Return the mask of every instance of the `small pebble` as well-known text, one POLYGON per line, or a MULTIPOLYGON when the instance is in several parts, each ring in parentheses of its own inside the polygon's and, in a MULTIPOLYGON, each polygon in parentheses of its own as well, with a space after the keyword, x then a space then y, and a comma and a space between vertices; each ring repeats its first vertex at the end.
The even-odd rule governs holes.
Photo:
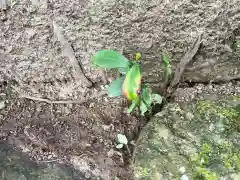
POLYGON ((186 170, 185 171, 185 167, 180 167, 179 171, 180 171, 181 174, 184 174, 186 170))
POLYGON ((90 103, 89 108, 93 108, 94 107, 94 103, 92 103, 94 102, 90 103))
POLYGON ((48 159, 51 159, 53 156, 52 155, 48 155, 48 159))
POLYGON ((100 86, 101 90, 104 90, 106 88, 104 87, 106 86, 102 85, 100 86))
POLYGON ((7 136, 7 133, 1 132, 0 133, 0 138, 7 136))
POLYGON ((29 29, 26 30, 26 34, 27 33, 29 39, 32 39, 36 33, 34 29, 29 28, 29 29))
POLYGON ((183 175, 182 177, 181 175, 181 180, 189 180, 189 179, 187 175, 183 175))
POLYGON ((91 176, 91 173, 90 172, 86 172, 85 175, 85 176, 88 180, 91 176))
POLYGON ((4 109, 6 106, 5 105, 5 101, 1 101, 0 104, 0 110, 4 109))
POLYGON ((210 85, 208 85, 208 87, 210 90, 214 88, 213 87, 210 83, 210 85))
POLYGON ((53 157, 57 157, 57 154, 53 153, 53 155, 52 153, 53 157))
POLYGON ((104 99, 104 102, 108 102, 108 98, 106 96, 104 99))

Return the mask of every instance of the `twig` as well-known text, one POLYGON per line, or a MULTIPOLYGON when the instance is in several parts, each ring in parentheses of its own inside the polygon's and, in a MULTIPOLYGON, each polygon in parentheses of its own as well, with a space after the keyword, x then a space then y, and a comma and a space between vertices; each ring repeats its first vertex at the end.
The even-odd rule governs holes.
POLYGON ((53 100, 54 101, 47 99, 40 98, 32 96, 31 96, 20 94, 20 97, 23 98, 29 99, 34 101, 38 101, 45 102, 49 104, 81 104, 90 100, 91 99, 97 98, 102 96, 106 94, 106 92, 102 92, 102 93, 96 95, 91 97, 92 98, 87 98, 80 100, 68 100, 64 101, 66 100, 61 101, 53 100))
POLYGON ((50 106, 50 110, 51 120, 53 120, 54 119, 53 114, 53 104, 51 102, 50 106))
POLYGON ((83 100, 59 100, 61 101, 56 100, 52 100, 36 97, 27 95, 21 92, 19 92, 19 91, 16 87, 12 86, 18 93, 20 97, 20 98, 24 98, 29 99, 35 101, 39 101, 47 103, 52 105, 53 104, 81 104, 86 102, 90 100, 91 99, 93 99, 98 98, 107 94, 107 91, 101 91, 100 93, 96 94, 91 97, 82 99, 83 100))
POLYGON ((43 163, 47 163, 54 162, 62 160, 65 160, 67 158, 60 158, 56 159, 48 160, 39 161, 37 162, 43 163))
POLYGON ((69 42, 65 39, 63 34, 59 26, 54 22, 53 23, 54 34, 55 34, 57 38, 60 42, 63 47, 64 51, 63 51, 65 55, 66 56, 70 59, 69 60, 76 72, 75 73, 76 80, 81 82, 83 87, 90 87, 92 86, 92 82, 87 79, 84 74, 74 54, 74 52, 69 42))
POLYGON ((107 73, 103 70, 100 70, 101 75, 103 80, 104 85, 107 84, 108 80, 106 74, 107 73))
POLYGON ((128 144, 125 144, 127 150, 129 154, 130 156, 131 154, 131 152, 129 148, 128 144))
POLYGON ((190 50, 189 50, 181 60, 178 66, 174 75, 173 81, 171 83, 168 89, 168 93, 170 91, 171 93, 171 89, 178 84, 186 67, 196 54, 199 49, 200 46, 202 41, 202 32, 196 39, 193 45, 190 50))

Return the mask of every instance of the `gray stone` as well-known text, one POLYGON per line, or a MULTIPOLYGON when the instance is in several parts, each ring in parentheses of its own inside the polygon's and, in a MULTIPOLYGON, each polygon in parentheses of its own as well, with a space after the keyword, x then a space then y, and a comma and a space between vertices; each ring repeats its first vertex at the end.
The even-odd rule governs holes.
POLYGON ((1 101, 0 104, 0 110, 4 109, 5 107, 5 101, 1 101))
POLYGON ((8 180, 80 180, 85 180, 84 176, 79 173, 76 171, 66 166, 61 166, 55 163, 53 163, 37 164, 32 161, 24 154, 4 142, 0 141, 0 165, 1 179, 8 180))
MULTIPOLYGON (((67 63, 61 60, 59 56, 56 56, 56 46, 50 46, 55 43, 52 33, 52 27, 47 27, 53 23, 48 17, 54 17, 53 20, 63 27, 66 39, 71 41, 75 54, 87 76, 94 82, 99 82, 103 77, 100 70, 92 66, 91 57, 97 51, 106 48, 120 51, 123 47, 123 52, 129 59, 133 59, 134 54, 139 50, 142 54, 143 74, 146 81, 153 82, 158 87, 163 77, 163 70, 161 56, 164 52, 168 52, 172 60, 173 70, 175 70, 178 63, 191 46, 200 33, 203 32, 203 40, 202 45, 193 60, 189 65, 186 72, 184 73, 182 81, 202 82, 215 81, 225 81, 240 78, 240 62, 239 58, 240 48, 240 40, 239 17, 238 9, 240 5, 240 0, 204 1, 171 1, 149 0, 135 1, 137 0, 111 0, 105 1, 93 0, 91 1, 74 1, 70 3, 67 1, 55 1, 49 4, 55 8, 44 13, 38 13, 33 17, 23 13, 23 22, 19 21, 18 9, 11 9, 9 16, 9 20, 4 22, 0 29, 1 32, 8 32, 1 36, 3 49, 12 49, 10 55, 15 55, 22 54, 17 63, 11 58, 3 58, 1 65, 3 69, 8 69, 9 64, 24 82, 33 81, 38 82, 42 93, 49 97, 58 98, 62 86, 43 86, 41 82, 46 81, 63 81, 67 78, 71 79, 67 63), (28 45, 26 40, 29 36, 26 32, 30 26, 35 28, 36 33, 28 45), (52 91, 56 92, 56 97, 52 97, 52 91), (13 26, 9 26, 10 22, 16 22, 13 26), (59 62, 58 66, 54 66, 53 62, 59 62), (22 29, 18 33, 15 32, 16 29, 22 29), (36 61, 32 61, 35 57, 39 57, 36 61), (19 51, 12 51, 21 47, 19 51), (22 23, 26 24, 30 23, 29 25, 23 26, 22 23), (49 70, 49 66, 54 68, 49 70), (53 75, 55 71, 59 73, 53 75)), ((20 5, 24 7, 29 7, 29 1, 23 1, 20 5)), ((75 87, 70 91, 81 91, 79 88, 75 87)), ((38 0, 34 0, 37 4, 43 2, 38 0)))
MULTIPOLYGON (((227 81, 234 79, 240 78, 240 60, 239 50, 240 32, 238 20, 239 16, 236 8, 240 6, 240 2, 236 0, 232 1, 212 1, 207 3, 203 1, 186 1, 182 2, 176 1, 156 1, 151 0, 137 1, 133 0, 125 1, 120 1, 113 0, 109 1, 102 1, 88 7, 89 14, 80 21, 82 27, 81 37, 77 39, 86 37, 91 40, 87 41, 84 47, 81 43, 81 41, 77 41, 76 47, 80 55, 86 60, 90 59, 90 55, 103 48, 108 48, 120 50, 123 46, 125 55, 132 59, 137 50, 142 52, 142 57, 143 71, 147 81, 162 82, 163 70, 161 56, 164 52, 168 52, 172 60, 174 70, 184 55, 189 49, 199 34, 203 31, 203 41, 201 47, 183 75, 183 80, 192 82, 227 81)), ((69 30, 69 37, 73 30, 71 26, 69 30)))
POLYGON ((155 115, 141 133, 137 142, 135 151, 133 164, 135 179, 159 179, 164 178, 165 180, 180 179, 185 179, 187 178, 197 180, 215 180, 222 179, 235 180, 240 179, 240 123, 240 96, 220 96, 209 96, 203 99, 185 103, 171 103, 167 104, 163 111, 155 115), (184 172, 179 171, 184 167, 184 172))

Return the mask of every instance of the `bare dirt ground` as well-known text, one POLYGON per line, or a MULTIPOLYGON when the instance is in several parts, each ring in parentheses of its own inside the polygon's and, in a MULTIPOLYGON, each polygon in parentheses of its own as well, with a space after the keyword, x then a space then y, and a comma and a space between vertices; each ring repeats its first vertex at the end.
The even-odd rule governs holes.
POLYGON ((1 129, 0 138, 22 149, 30 158, 39 163, 57 162, 71 165, 75 168, 85 173, 86 179, 98 176, 104 178, 109 179, 109 177, 118 177, 121 179, 131 179, 131 172, 128 166, 131 159, 131 155, 125 149, 121 150, 116 150, 116 137, 118 133, 126 134, 130 141, 136 139, 142 125, 144 125, 144 121, 140 122, 137 118, 127 115, 124 111, 127 105, 125 101, 121 100, 119 106, 112 107, 113 102, 110 102, 104 97, 97 100, 102 101, 101 106, 94 107, 94 101, 90 101, 83 104, 71 104, 51 105, 43 102, 33 101, 25 99, 19 99, 18 95, 11 90, 10 83, 6 80, 1 85, 1 102, 5 102, 6 107, 1 112, 1 122, 0 120, 1 129))
POLYGON ((91 98, 102 93, 104 85, 112 80, 112 73, 108 73, 108 79, 99 70, 95 71, 89 64, 85 65, 87 59, 80 64, 73 62, 82 57, 76 51, 78 39, 73 33, 66 40, 60 26, 54 27, 54 19, 61 25, 62 20, 68 16, 75 19, 82 13, 86 13, 84 9, 87 3, 83 1, 79 2, 72 2, 67 5, 63 2, 35 1, 11 1, 5 9, 0 10, 0 57, 1 61, 0 76, 0 101, 2 105, 0 117, 0 139, 12 144, 28 154, 30 158, 39 163, 48 163, 52 162, 68 164, 85 174, 86 180, 98 177, 102 179, 111 179, 115 177, 122 179, 132 179, 132 173, 128 166, 132 156, 125 150, 116 150, 116 137, 118 133, 125 134, 131 141, 136 139, 141 127, 146 123, 126 113, 127 103, 125 99, 111 99, 104 96, 95 99, 91 98), (21 96, 44 98, 52 100, 69 100, 74 101, 78 100, 83 102, 71 102, 58 104, 23 98, 21 96), (78 68, 84 65, 83 71, 78 68), (72 12, 79 13, 73 16, 72 12), (64 15, 60 16, 63 9, 64 15), (64 9, 71 7, 76 9, 64 9))

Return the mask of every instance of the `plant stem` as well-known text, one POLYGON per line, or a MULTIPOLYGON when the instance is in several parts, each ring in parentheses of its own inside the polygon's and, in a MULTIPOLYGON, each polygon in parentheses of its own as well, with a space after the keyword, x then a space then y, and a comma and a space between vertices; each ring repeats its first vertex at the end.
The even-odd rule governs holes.
POLYGON ((125 144, 127 150, 129 154, 130 156, 131 154, 131 152, 128 146, 128 144, 125 144))
MULTIPOLYGON (((147 109, 151 112, 149 113, 152 114, 152 109, 151 104, 149 107, 148 105, 144 99, 145 98, 141 98, 142 101, 143 99, 143 103, 146 105, 147 109)), ((150 93, 150 95, 151 95, 151 94, 150 93)))
POLYGON ((149 107, 145 100, 143 99, 145 98, 141 98, 141 99, 148 109, 149 109, 149 107))

